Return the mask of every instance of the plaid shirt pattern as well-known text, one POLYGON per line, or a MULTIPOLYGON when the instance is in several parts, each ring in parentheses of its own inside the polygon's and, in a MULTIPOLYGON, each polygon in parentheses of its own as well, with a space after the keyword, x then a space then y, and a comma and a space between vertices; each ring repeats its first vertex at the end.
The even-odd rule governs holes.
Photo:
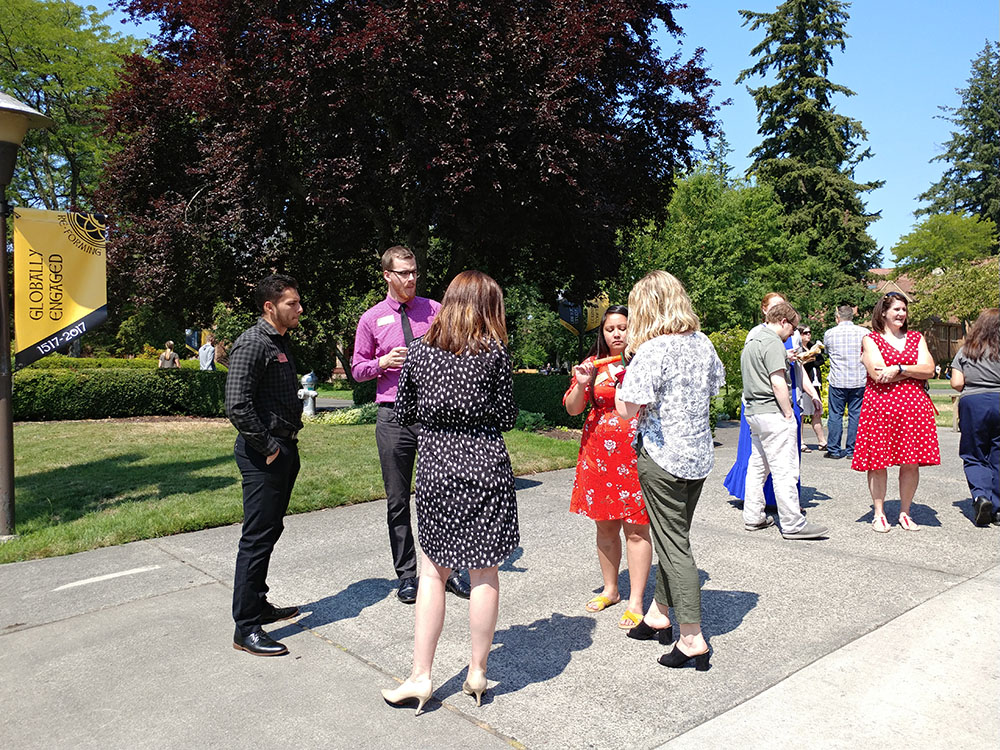
POLYGON ((823 340, 827 355, 830 360, 830 374, 828 382, 830 387, 845 388, 859 388, 865 386, 867 372, 861 360, 862 352, 862 341, 871 331, 848 321, 842 321, 836 326, 826 331, 823 340))
POLYGON ((271 432, 297 432, 302 426, 302 402, 298 397, 298 383, 288 335, 279 335, 263 318, 237 338, 229 357, 229 370, 226 383, 226 415, 254 450, 263 455, 271 455, 280 448, 271 432))

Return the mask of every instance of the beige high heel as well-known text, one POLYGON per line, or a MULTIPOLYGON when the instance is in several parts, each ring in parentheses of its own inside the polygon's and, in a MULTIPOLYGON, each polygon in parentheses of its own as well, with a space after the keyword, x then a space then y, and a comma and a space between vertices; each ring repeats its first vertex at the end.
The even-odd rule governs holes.
POLYGON ((418 703, 415 715, 419 715, 422 711, 425 704, 432 695, 433 689, 430 679, 416 683, 408 680, 396 688, 392 689, 382 689, 381 694, 387 703, 397 705, 407 700, 416 699, 418 703))
POLYGON ((477 707, 481 706, 482 694, 487 690, 487 681, 485 674, 480 672, 475 678, 471 673, 463 685, 463 693, 474 696, 476 700, 477 707))

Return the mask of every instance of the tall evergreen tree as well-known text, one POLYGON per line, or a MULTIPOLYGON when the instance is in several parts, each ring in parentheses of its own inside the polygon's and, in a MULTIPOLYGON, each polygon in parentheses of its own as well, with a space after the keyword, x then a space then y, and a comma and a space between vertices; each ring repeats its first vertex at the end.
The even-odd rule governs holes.
POLYGON ((832 50, 845 48, 848 3, 832 0, 786 0, 772 14, 741 10, 745 27, 765 30, 765 37, 751 52, 758 62, 740 74, 737 84, 754 76, 774 75, 774 84, 748 89, 757 104, 759 129, 764 141, 749 153, 754 160, 749 170, 772 186, 784 209, 786 229, 793 235, 805 237, 809 254, 826 263, 830 272, 838 271, 858 279, 878 260, 877 246, 866 228, 878 215, 867 213, 861 195, 880 186, 882 182, 859 183, 854 180, 854 167, 871 154, 869 149, 859 150, 867 134, 859 121, 836 113, 833 102, 835 95, 852 96, 855 92, 828 79, 832 50))
POLYGON ((940 116, 956 126, 943 152, 930 161, 945 161, 947 168, 940 180, 919 196, 919 200, 930 202, 916 211, 916 215, 966 212, 990 219, 1000 227, 1000 44, 987 41, 983 50, 972 63, 972 71, 966 88, 957 90, 961 97, 961 105, 956 108, 944 106, 939 108, 948 114, 940 116))
POLYGON ((4 0, 0 5, 0 89, 51 117, 56 123, 55 130, 30 130, 18 156, 21 167, 14 172, 12 191, 17 203, 54 210, 95 208, 92 199, 103 163, 109 154, 109 144, 103 134, 103 101, 115 90, 123 56, 141 51, 145 45, 137 39, 114 32, 105 22, 111 11, 97 12, 94 8, 63 0, 4 0))

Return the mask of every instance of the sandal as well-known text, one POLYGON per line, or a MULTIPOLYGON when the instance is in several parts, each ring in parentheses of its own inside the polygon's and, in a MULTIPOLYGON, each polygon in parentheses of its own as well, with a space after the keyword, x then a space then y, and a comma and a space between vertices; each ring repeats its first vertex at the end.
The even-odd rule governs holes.
POLYGON ((822 451, 827 449, 827 442, 823 442, 818 445, 818 449, 822 451))
POLYGON ((807 446, 803 446, 799 449, 801 453, 810 453, 813 451, 807 446))
POLYGON ((877 514, 872 523, 872 530, 878 533, 887 533, 890 531, 890 527, 884 514, 877 514))
POLYGON ((618 628, 621 629, 630 630, 641 622, 643 621, 643 615, 635 613, 627 609, 623 614, 618 623, 618 628))
POLYGON ((586 611, 596 613, 601 611, 608 607, 618 603, 621 600, 613 600, 603 595, 597 595, 587 602, 585 606, 586 611))
POLYGON ((900 512, 898 519, 899 526, 907 531, 918 531, 920 527, 915 523, 909 515, 903 512, 900 512))

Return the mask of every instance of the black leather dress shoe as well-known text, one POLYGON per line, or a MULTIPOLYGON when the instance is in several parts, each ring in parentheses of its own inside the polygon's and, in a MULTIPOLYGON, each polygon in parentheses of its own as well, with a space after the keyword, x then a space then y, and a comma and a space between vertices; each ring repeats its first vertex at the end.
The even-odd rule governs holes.
POLYGON ((233 649, 241 650, 257 656, 280 656, 288 653, 288 649, 281 643, 272 639, 268 634, 259 627, 246 636, 241 636, 238 630, 234 633, 233 649))
POLYGON ((283 620, 289 619, 298 615, 300 611, 298 607, 277 607, 269 606, 259 618, 260 624, 269 624, 283 620))
POLYGON ((412 604, 416 602, 418 587, 418 583, 416 577, 408 577, 400 580, 399 586, 397 592, 397 598, 402 602, 406 604, 412 604))
POLYGON ((980 496, 975 498, 973 503, 974 513, 974 525, 983 527, 989 525, 993 518, 993 509, 992 504, 988 498, 980 496))
POLYGON ((445 585, 446 590, 463 599, 469 599, 471 594, 471 590, 470 586, 461 576, 456 570, 448 578, 445 585))

